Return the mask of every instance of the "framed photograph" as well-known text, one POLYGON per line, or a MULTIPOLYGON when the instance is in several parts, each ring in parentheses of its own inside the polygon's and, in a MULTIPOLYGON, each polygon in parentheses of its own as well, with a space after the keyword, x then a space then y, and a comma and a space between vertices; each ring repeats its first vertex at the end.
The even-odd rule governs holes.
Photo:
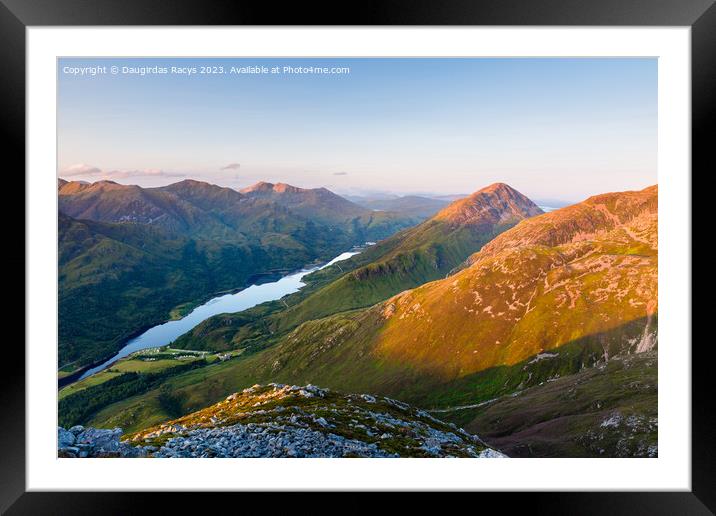
POLYGON ((715 509, 712 421, 705 370, 714 354, 707 346, 692 347, 692 169, 707 159, 709 121, 713 120, 716 9, 708 2, 547 3, 543 6, 456 2, 428 7, 390 1, 346 20, 335 16, 192 4, 3 1, 4 131, 25 184, 25 350, 9 350, 6 405, 14 417, 1 429, 8 445, 3 462, 3 508, 12 514, 123 512, 129 491, 397 491, 532 492, 524 502, 548 512, 624 513, 707 514, 715 509))

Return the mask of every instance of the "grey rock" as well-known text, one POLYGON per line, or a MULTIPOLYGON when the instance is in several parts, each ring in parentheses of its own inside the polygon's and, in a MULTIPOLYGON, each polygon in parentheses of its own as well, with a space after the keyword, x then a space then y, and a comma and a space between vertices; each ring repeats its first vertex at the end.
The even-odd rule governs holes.
POLYGON ((477 456, 480 458, 506 458, 507 456, 493 449, 488 448, 484 450, 477 456))
POLYGON ((122 443, 118 451, 120 457, 134 458, 145 457, 149 455, 146 450, 142 448, 138 447, 134 447, 128 444, 122 443))
POLYGON ((120 448, 120 443, 119 439, 123 432, 119 427, 112 430, 105 429, 87 428, 77 436, 76 441, 79 444, 85 444, 90 445, 94 453, 101 452, 117 452, 120 448))
POLYGON ((61 427, 58 427, 58 448, 65 448, 71 446, 75 444, 75 436, 72 432, 68 431, 61 427))

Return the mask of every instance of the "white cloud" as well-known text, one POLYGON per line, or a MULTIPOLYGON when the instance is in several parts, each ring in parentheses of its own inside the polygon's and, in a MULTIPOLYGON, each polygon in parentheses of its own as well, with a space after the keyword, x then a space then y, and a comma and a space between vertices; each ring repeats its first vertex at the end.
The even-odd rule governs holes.
POLYGON ((240 164, 238 163, 230 163, 225 166, 220 168, 220 170, 237 170, 240 168, 240 164))
POLYGON ((60 171, 62 175, 67 177, 76 176, 93 176, 101 174, 102 170, 97 167, 92 166, 85 164, 76 164, 66 167, 60 171))
POLYGON ((74 164, 60 170, 60 176, 67 177, 81 177, 93 179, 122 179, 136 177, 186 177, 186 174, 170 172, 155 168, 141 169, 104 170, 98 167, 85 164, 74 164))

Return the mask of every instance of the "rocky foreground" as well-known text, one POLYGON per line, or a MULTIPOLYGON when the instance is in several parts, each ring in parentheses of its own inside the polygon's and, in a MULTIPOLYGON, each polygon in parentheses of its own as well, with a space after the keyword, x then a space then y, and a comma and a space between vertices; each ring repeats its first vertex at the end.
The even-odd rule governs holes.
POLYGON ((78 424, 68 430, 58 426, 58 458, 85 458, 90 457, 97 458, 120 457, 147 457, 153 450, 135 446, 119 441, 122 434, 122 428, 108 429, 86 428, 78 424))
POLYGON ((133 434, 123 435, 121 429, 107 430, 77 427, 67 430, 58 428, 59 457, 154 457, 158 458, 227 457, 459 457, 487 458, 506 457, 501 453, 488 447, 478 438, 453 425, 434 418, 426 412, 392 399, 367 395, 344 395, 314 386, 294 386, 271 384, 264 386, 256 385, 207 408, 172 421, 133 434))

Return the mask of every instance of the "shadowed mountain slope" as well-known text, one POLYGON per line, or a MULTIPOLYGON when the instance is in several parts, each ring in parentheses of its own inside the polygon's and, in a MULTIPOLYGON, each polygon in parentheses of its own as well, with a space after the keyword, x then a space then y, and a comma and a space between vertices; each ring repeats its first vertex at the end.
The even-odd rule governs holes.
POLYGON ((647 352, 621 355, 570 375, 551 379, 515 393, 482 403, 479 407, 449 411, 435 411, 434 416, 454 422, 480 434, 488 443, 515 457, 656 457, 658 453, 658 380, 657 349, 647 352))

